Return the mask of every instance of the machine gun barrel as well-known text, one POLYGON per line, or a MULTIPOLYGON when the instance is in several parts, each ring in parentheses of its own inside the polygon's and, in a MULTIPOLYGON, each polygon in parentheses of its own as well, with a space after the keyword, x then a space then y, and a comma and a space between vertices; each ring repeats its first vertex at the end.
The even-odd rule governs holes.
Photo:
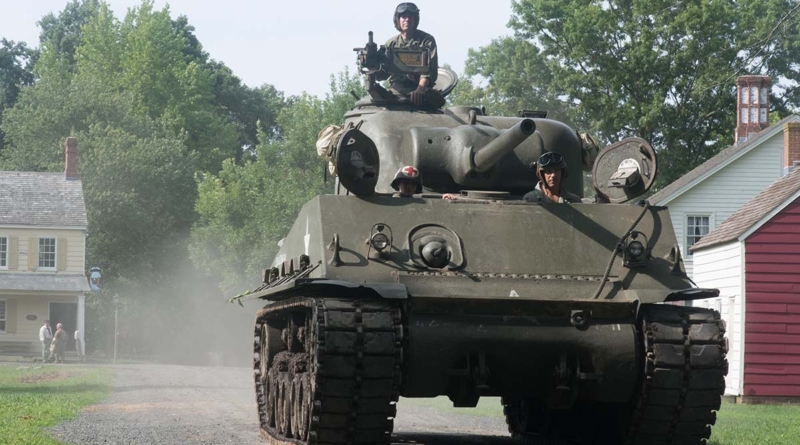
POLYGON ((475 171, 480 172, 484 172, 488 170, 504 156, 513 150, 536 130, 536 124, 532 119, 526 118, 521 121, 506 131, 483 147, 474 152, 472 156, 472 166, 475 171))

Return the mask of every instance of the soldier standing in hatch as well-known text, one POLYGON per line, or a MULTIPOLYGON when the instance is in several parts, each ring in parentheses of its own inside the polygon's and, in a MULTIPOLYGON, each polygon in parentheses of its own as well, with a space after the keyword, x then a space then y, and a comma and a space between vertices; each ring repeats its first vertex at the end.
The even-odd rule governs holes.
POLYGON ((534 190, 526 194, 523 198, 525 201, 541 203, 543 202, 564 203, 580 203, 582 198, 566 190, 561 186, 563 179, 567 177, 567 164, 562 154, 554 152, 547 152, 540 157, 536 164, 536 173, 539 180, 534 190))
POLYGON ((417 28, 420 20, 419 8, 413 3, 405 2, 398 5, 395 10, 393 17, 393 24, 400 33, 396 36, 389 39, 384 46, 388 48, 429 48, 429 73, 421 75, 394 75, 389 77, 391 88, 401 95, 408 96, 415 105, 423 105, 438 108, 444 105, 445 101, 439 92, 433 89, 438 75, 438 55, 436 43, 433 36, 417 28))

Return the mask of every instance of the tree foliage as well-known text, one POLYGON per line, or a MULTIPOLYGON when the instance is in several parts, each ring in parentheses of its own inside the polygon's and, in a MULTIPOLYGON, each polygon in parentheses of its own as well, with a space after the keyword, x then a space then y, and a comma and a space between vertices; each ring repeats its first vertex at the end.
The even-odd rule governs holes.
MULTIPOLYGON (((515 32, 513 37, 496 40, 486 47, 470 53, 466 74, 485 80, 483 100, 500 109, 530 107, 549 109, 565 120, 595 133, 606 143, 627 136, 639 136, 652 142, 659 152, 661 170, 660 183, 668 183, 732 142, 732 130, 735 126, 735 77, 744 74, 767 74, 777 81, 787 83, 798 79, 798 0, 690 0, 681 2, 640 0, 607 1, 589 0, 518 0, 513 3, 513 15, 510 25, 515 32)), ((799 97, 794 93, 774 101, 778 113, 797 106, 799 97)))
POLYGON ((220 276, 226 290, 235 291, 245 288, 260 277, 260 270, 267 266, 277 251, 277 242, 287 234, 301 206, 314 196, 330 190, 330 185, 324 183, 324 163, 318 157, 314 147, 319 132, 326 124, 340 124, 346 111, 352 107, 353 99, 349 91, 365 93, 359 79, 345 71, 331 78, 330 91, 324 99, 306 94, 293 98, 290 105, 281 111, 277 122, 282 131, 277 139, 261 131, 253 160, 242 165, 227 160, 218 175, 206 174, 200 179, 197 205, 196 209, 201 217, 192 232, 192 257, 195 263, 220 276))
MULTIPOLYGON (((0 40, 0 121, 1 123, 4 110, 11 107, 15 104, 21 88, 32 84, 34 79, 33 72, 33 65, 36 55, 36 51, 29 49, 24 42, 17 43, 4 38, 0 40)), ((0 155, 4 147, 4 133, 0 129, 0 155)))
MULTIPOLYGON (((202 296, 220 298, 188 258, 189 231, 196 220, 197 178, 220 171, 226 158, 232 166, 254 158, 260 122, 264 144, 273 143, 283 133, 275 121, 286 102, 283 93, 268 85, 250 89, 222 63, 208 58, 186 17, 172 18, 168 7, 157 11, 148 0, 129 10, 122 20, 116 18, 107 4, 93 0, 75 0, 60 13, 43 17, 40 54, 29 76, 13 83, 21 86, 12 107, 4 111, 1 127, 8 134, 7 147, 0 155, 0 169, 35 171, 63 171, 63 144, 66 136, 77 136, 80 156, 79 169, 83 184, 88 219, 87 264, 103 266, 106 297, 90 299, 90 310, 97 315, 113 313, 110 296, 119 293, 123 317, 152 333, 173 338, 174 315, 191 307, 203 307, 202 296)), ((23 45, 16 45, 12 68, 24 67, 23 45)), ((108 329, 95 319, 97 329, 108 329)))

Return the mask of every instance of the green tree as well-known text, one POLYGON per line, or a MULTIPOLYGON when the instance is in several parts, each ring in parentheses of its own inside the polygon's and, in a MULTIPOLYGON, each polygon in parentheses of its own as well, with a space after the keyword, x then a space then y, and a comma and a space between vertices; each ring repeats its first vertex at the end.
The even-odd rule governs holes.
POLYGON ((97 0, 72 0, 65 7, 57 16, 51 12, 44 16, 38 23, 40 30, 39 42, 41 46, 48 46, 51 52, 50 56, 53 57, 53 64, 66 71, 73 71, 75 64, 75 51, 82 43, 82 27, 88 24, 99 11, 101 2, 97 0))
POLYGON ((254 159, 241 165, 227 160, 218 175, 204 174, 199 182, 199 194, 196 209, 201 217, 192 231, 191 255, 195 264, 221 277, 224 288, 230 292, 241 290, 255 281, 277 251, 277 242, 286 235, 302 205, 317 194, 331 191, 331 186, 324 182, 325 163, 319 159, 314 148, 318 133, 326 124, 342 124, 344 113, 352 107, 353 101, 350 91, 365 94, 359 78, 346 71, 331 77, 330 90, 324 99, 306 94, 291 99, 291 104, 282 110, 277 120, 282 133, 276 137, 260 131, 254 159))
MULTIPOLYGON (((640 136, 652 142, 660 156, 660 183, 668 183, 731 143, 735 114, 735 76, 743 74, 767 74, 780 81, 795 79, 799 76, 793 61, 798 60, 798 0, 691 0, 682 2, 633 0, 615 1, 583 0, 521 0, 513 2, 511 24, 515 37, 496 40, 486 47, 470 53, 466 72, 486 79, 485 96, 496 103, 520 106, 519 101, 550 109, 566 121, 597 134, 606 143, 627 136, 640 136)), ((782 109, 798 106, 796 99, 787 96, 784 101, 776 101, 782 109)))
MULTIPOLYGON (((138 7, 130 9, 122 22, 116 19, 107 4, 101 2, 79 29, 80 33, 68 39, 52 29, 70 28, 78 20, 70 20, 77 12, 50 17, 48 30, 42 36, 53 36, 42 44, 42 54, 36 65, 39 82, 24 92, 19 105, 3 125, 18 148, 5 155, 5 164, 12 169, 49 170, 60 163, 60 140, 72 131, 85 131, 98 115, 104 123, 108 118, 84 105, 94 104, 96 92, 124 92, 132 102, 132 111, 158 121, 183 138, 188 149, 199 153, 201 170, 218 172, 224 159, 233 158, 239 161, 246 152, 249 157, 256 142, 256 122, 260 121, 268 134, 278 133, 275 122, 284 101, 283 95, 273 87, 248 88, 223 64, 209 59, 184 16, 172 20, 168 9, 154 10, 151 2, 144 2, 138 7)), ((88 13, 79 8, 92 3, 73 2, 68 7, 88 13)))
MULTIPOLYGON (((15 104, 21 88, 32 84, 34 80, 33 71, 33 63, 36 55, 36 51, 29 49, 24 42, 17 43, 4 39, 0 39, 0 122, 2 122, 3 113, 5 109, 10 108, 15 104)), ((0 129, 0 154, 5 146, 4 139, 4 133, 0 129)))

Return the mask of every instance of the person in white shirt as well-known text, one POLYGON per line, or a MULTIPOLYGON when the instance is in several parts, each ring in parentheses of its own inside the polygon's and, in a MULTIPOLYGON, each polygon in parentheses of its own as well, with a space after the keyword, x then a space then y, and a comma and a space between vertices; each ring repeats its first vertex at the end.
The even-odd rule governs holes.
POLYGON ((78 330, 75 330, 74 334, 74 338, 76 351, 78 356, 81 361, 85 361, 85 359, 82 347, 81 338, 78 330))
POLYGON ((50 325, 49 320, 45 320, 43 325, 40 329, 39 334, 39 339, 43 346, 42 355, 42 362, 45 363, 49 360, 50 354, 50 346, 52 341, 53 335, 50 325))

